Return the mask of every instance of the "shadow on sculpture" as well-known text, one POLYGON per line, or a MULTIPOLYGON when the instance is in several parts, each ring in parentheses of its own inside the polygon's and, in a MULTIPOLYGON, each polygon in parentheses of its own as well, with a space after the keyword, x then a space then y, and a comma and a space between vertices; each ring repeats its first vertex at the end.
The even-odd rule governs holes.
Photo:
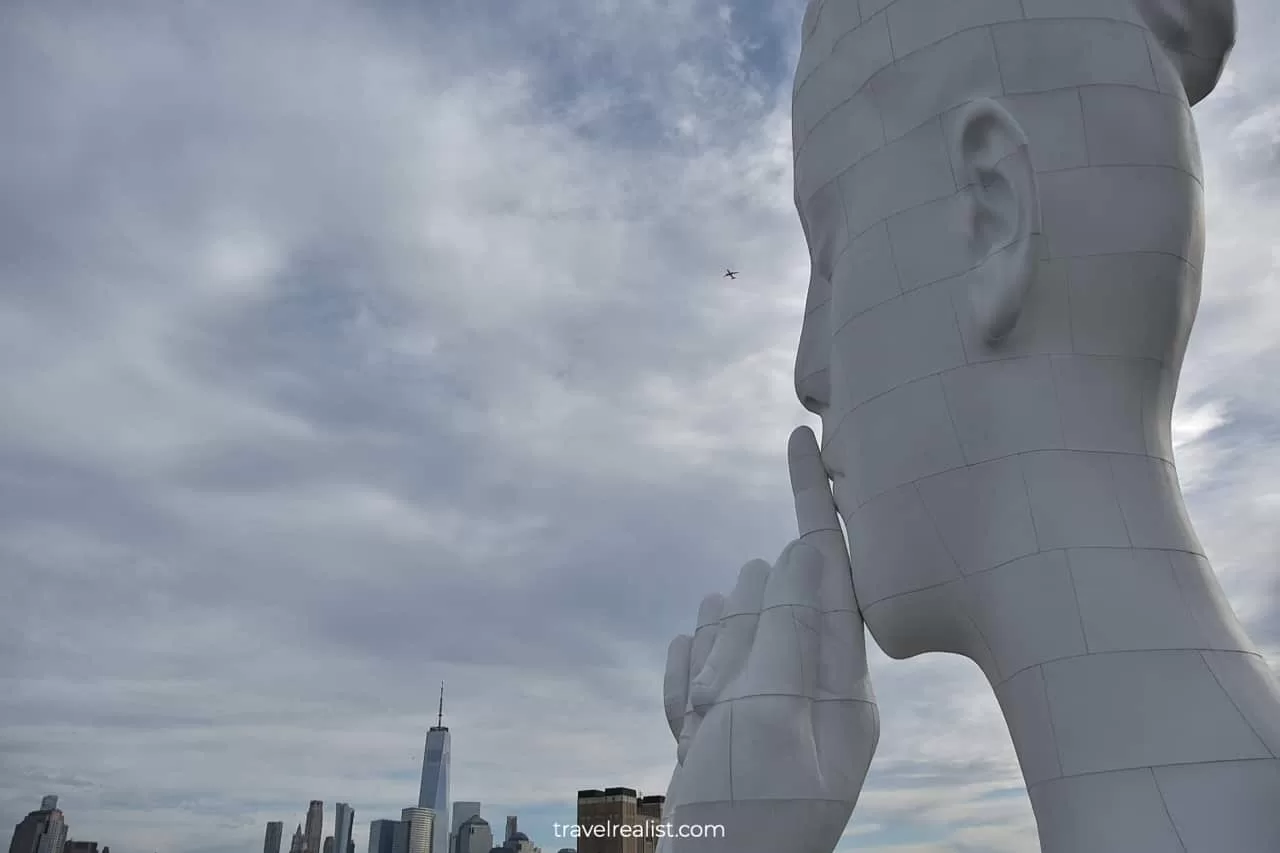
MULTIPOLYGON (((794 94, 795 195, 811 258, 809 295, 796 366, 796 393, 823 424, 821 458, 848 534, 854 587, 868 629, 891 658, 941 651, 972 659, 991 683, 1010 731, 1046 853, 1253 853, 1280 847, 1280 689, 1223 595, 1185 510, 1174 466, 1169 423, 1181 365, 1198 304, 1204 244, 1201 162, 1190 107, 1213 90, 1235 38, 1233 0, 828 0, 809 5, 794 94)), ((760 734, 753 749, 708 722, 731 718, 745 687, 722 704, 680 701, 680 669, 691 656, 695 680, 707 638, 729 634, 752 607, 706 601, 695 639, 674 645, 666 699, 684 762, 673 781, 673 793, 695 777, 705 813, 717 791, 748 839, 726 849, 774 853, 767 814, 797 826, 805 809, 824 830, 790 850, 824 853, 835 845, 829 829, 851 810, 877 735, 868 715, 849 720, 844 741, 787 706, 762 731, 785 732, 798 746, 760 734), (765 772, 775 749, 809 755, 823 736, 843 743, 848 756, 838 796, 812 782, 828 769, 807 765, 780 779, 765 772), (689 764, 708 736, 708 755, 733 756, 733 768, 689 764), (785 818, 773 802, 806 801, 785 818)), ((748 566, 731 603, 795 568, 794 547, 774 567, 748 566)), ((837 668, 866 675, 861 640, 850 642, 837 668)), ((674 843, 670 851, 718 849, 674 843)))

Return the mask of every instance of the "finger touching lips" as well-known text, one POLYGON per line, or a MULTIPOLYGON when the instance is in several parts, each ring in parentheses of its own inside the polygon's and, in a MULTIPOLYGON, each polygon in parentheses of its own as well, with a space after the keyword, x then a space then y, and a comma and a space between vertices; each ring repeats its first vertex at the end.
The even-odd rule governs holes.
POLYGON ((839 524, 827 474, 822 462, 816 439, 811 429, 799 426, 791 435, 788 445, 788 463, 800 538, 822 531, 840 531, 839 524))

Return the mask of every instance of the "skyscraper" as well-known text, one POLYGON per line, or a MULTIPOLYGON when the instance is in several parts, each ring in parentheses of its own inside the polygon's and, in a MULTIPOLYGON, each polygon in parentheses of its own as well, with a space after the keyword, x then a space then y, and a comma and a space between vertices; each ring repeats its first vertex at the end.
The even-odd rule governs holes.
POLYGON ((494 845, 494 841, 489 824, 477 814, 465 820, 454 833, 454 847, 448 853, 490 853, 494 845))
POLYGON ((433 853, 434 825, 437 817, 432 809, 423 807, 410 807, 402 810, 401 822, 396 835, 393 853, 433 853))
POLYGON ((331 835, 325 837, 322 849, 324 853, 335 853, 334 837, 331 835))
POLYGON ((372 821, 369 828, 369 836, 367 853, 393 853, 395 831, 399 821, 385 819, 372 821))
POLYGON ((520 818, 510 813, 507 817, 507 833, 501 837, 503 841, 508 841, 516 837, 516 833, 520 831, 520 818))
POLYGON ((62 812, 57 808, 57 796, 47 794, 42 800, 40 809, 31 812, 15 826, 10 846, 10 853, 62 853, 66 838, 68 828, 62 812))
POLYGON ((435 853, 443 853, 447 850, 449 835, 449 825, 446 821, 449 807, 450 737, 449 729, 443 725, 443 709, 444 685, 442 681, 439 701, 437 725, 429 729, 426 738, 418 807, 431 809, 435 816, 435 826, 433 830, 435 853))
POLYGON ((581 827, 605 825, 638 827, 629 832, 628 836, 584 836, 578 839, 578 853, 653 853, 656 847, 657 838, 652 826, 660 821, 665 798, 661 796, 639 797, 634 788, 612 787, 604 790, 592 789, 578 791, 577 804, 577 824, 581 827), (651 827, 650 831, 642 833, 637 828, 643 825, 651 827))
POLYGON ((517 831, 513 836, 506 840, 504 845, 504 849, 517 853, 541 853, 540 848, 537 848, 525 833, 521 831, 517 831))
POLYGON ((642 837, 640 847, 641 853, 655 853, 658 841, 656 826, 662 822, 662 816, 665 804, 665 795, 650 795, 637 799, 637 822, 645 825, 649 828, 642 837))
POLYGON ((323 801, 317 800, 311 800, 307 811, 305 829, 305 853, 322 853, 321 848, 323 833, 323 801))
POLYGON ((335 803, 334 849, 334 853, 348 853, 348 848, 351 840, 354 818, 354 810, 346 803, 335 803))
POLYGON ((453 853, 456 845, 456 837, 462 824, 472 817, 480 815, 481 803, 476 801, 457 801, 452 804, 452 812, 450 825, 449 846, 446 853, 453 853))
POLYGON ((283 830, 283 823, 279 821, 267 822, 265 834, 263 853, 281 853, 281 849, 283 830))
POLYGON ((301 824, 299 824, 291 840, 290 853, 305 853, 305 847, 306 843, 301 824))

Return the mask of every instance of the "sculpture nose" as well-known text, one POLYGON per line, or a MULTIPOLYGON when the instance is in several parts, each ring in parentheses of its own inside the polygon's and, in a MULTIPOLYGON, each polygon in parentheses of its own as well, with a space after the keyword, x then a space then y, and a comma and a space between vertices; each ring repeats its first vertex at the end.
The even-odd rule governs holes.
POLYGON ((829 374, 830 340, 826 332, 828 311, 825 303, 808 311, 804 320, 796 359, 794 381, 797 397, 804 408, 817 415, 822 416, 830 404, 830 385, 829 374))
POLYGON ((796 388, 798 397, 803 407, 814 414, 822 416, 829 405, 828 373, 825 369, 810 374, 806 377, 797 379, 796 388))

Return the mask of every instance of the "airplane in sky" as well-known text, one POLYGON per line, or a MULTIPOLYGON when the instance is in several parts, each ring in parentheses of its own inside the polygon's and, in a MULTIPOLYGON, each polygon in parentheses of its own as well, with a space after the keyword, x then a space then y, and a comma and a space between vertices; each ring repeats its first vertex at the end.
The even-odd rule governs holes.
POLYGON ((736 278, 739 273, 726 268, 725 275, 722 277, 728 278, 732 280, 736 280, 736 278))

